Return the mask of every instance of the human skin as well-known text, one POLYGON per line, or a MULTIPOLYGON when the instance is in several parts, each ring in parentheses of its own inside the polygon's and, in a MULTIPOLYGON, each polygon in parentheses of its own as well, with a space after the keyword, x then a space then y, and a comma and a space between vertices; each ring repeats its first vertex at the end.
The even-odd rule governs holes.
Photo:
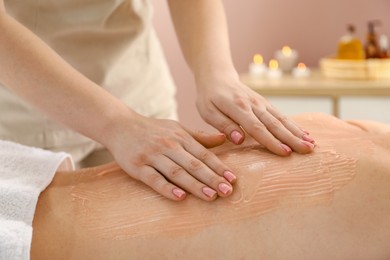
MULTIPOLYGON (((11 90, 30 104, 55 120, 100 143, 110 151, 118 163, 130 176, 145 183, 166 197, 173 200, 183 200, 188 192, 205 200, 212 200, 217 196, 229 196, 232 188, 227 176, 228 167, 204 148, 201 144, 191 136, 191 132, 174 121, 149 118, 139 115, 69 65, 33 33, 16 21, 6 13, 3 0, 0 0, 0 33, 2 37, 0 44, 0 81, 11 90)), ((222 6, 219 1, 170 1, 171 10, 184 53, 200 86, 198 104, 205 120, 227 135, 236 143, 243 142, 244 136, 239 123, 252 135, 272 151, 280 155, 290 155, 292 149, 301 153, 310 153, 313 148, 312 139, 290 120, 275 112, 270 113, 266 111, 275 111, 263 98, 253 92, 249 95, 249 89, 240 83, 232 64, 228 48, 226 28, 222 6), (188 14, 192 14, 186 23, 182 21, 188 14), (200 54, 198 59, 194 59, 194 53, 200 54), (226 64, 228 67, 221 67, 216 64, 226 64), (201 72, 201 66, 208 73, 201 72), (218 43, 219 48, 215 48, 214 43, 218 43), (214 91, 216 85, 220 90, 214 91), (225 74, 224 81, 220 80, 225 74), (218 118, 213 117, 218 114, 218 118)))
POLYGON ((238 148, 230 144, 225 144, 213 150, 224 162, 234 169, 238 176, 233 195, 227 198, 220 198, 209 204, 193 196, 180 203, 168 200, 157 194, 144 185, 129 178, 115 163, 74 172, 59 172, 51 184, 40 196, 33 224, 32 259, 181 259, 390 259, 390 250, 388 243, 390 239, 390 167, 388 163, 390 156, 390 126, 357 122, 350 124, 331 117, 320 115, 307 115, 295 119, 309 130, 318 142, 315 151, 309 155, 294 154, 289 157, 279 157, 268 152, 253 141, 245 143, 238 148))
POLYGON ((197 99, 196 103, 199 113, 205 121, 222 132, 234 143, 240 143, 244 140, 245 132, 268 149, 276 154, 285 155, 289 154, 292 149, 299 152, 311 151, 313 147, 311 143, 312 139, 290 119, 283 115, 264 98, 240 82, 239 77, 233 65, 229 45, 227 24, 222 1, 200 0, 196 1, 186 0, 168 0, 169 6, 172 18, 184 56, 194 75, 197 88, 197 99))

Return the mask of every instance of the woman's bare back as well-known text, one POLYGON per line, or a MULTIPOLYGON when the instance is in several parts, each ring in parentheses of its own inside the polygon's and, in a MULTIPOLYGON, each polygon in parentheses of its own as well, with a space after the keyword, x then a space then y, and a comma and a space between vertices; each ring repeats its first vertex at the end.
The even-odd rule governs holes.
POLYGON ((97 259, 129 259, 133 258, 154 259, 197 258, 235 259, 385 259, 390 257, 390 164, 390 130, 388 125, 377 124, 374 128, 371 124, 356 122, 350 124, 332 117, 318 114, 307 114, 295 118, 300 125, 306 128, 318 142, 314 153, 307 155, 294 154, 288 157, 280 157, 272 154, 250 140, 240 146, 226 144, 212 150, 233 169, 238 178, 233 195, 227 198, 220 198, 213 202, 205 202, 190 196, 183 202, 169 201, 142 184, 130 178, 115 163, 74 172, 57 174, 53 182, 40 198, 35 218, 32 257, 84 259, 90 257, 97 259))

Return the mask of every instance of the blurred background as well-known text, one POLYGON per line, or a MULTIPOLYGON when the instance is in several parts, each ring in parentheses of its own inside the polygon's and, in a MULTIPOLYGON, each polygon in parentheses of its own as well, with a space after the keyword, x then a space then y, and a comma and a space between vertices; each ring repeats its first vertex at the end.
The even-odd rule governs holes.
MULTIPOLYGON (((297 50, 302 61, 311 68, 316 68, 320 59, 336 53, 338 40, 346 33, 347 24, 355 24, 357 37, 364 43, 367 32, 367 21, 372 20, 380 20, 381 24, 375 31, 379 34, 384 34, 390 37, 390 0, 330 0, 324 1, 302 0, 291 1, 287 0, 247 0, 243 1, 231 0, 223 0, 227 16, 232 54, 234 63, 239 73, 246 73, 254 53, 261 53, 266 61, 272 58, 276 50, 280 49, 284 45, 288 45, 297 50)), ((177 96, 179 108, 179 117, 182 124, 193 129, 208 130, 213 129, 201 120, 195 106, 196 95, 193 78, 182 56, 174 31, 166 1, 158 0, 153 0, 155 12, 154 20, 156 29, 159 36, 178 89, 177 96)), ((341 118, 367 119, 383 121, 390 123, 390 98, 346 97, 341 99, 341 118)), ((290 115, 307 111, 331 112, 331 102, 325 98, 304 98, 266 97, 284 113, 290 115)))

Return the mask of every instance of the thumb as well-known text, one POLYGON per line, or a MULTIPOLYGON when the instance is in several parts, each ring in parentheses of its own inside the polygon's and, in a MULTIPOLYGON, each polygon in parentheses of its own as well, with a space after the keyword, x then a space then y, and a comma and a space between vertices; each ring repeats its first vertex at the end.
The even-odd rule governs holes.
POLYGON ((197 131, 199 132, 190 132, 190 133, 194 139, 204 146, 204 147, 209 148, 215 147, 220 145, 224 143, 226 139, 226 136, 222 133, 209 134, 201 131, 197 131))

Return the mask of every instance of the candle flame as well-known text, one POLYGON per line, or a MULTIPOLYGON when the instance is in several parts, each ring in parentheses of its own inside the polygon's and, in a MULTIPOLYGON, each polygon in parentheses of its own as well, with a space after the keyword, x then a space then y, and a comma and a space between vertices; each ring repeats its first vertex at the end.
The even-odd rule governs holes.
POLYGON ((277 70, 279 66, 278 61, 274 59, 271 59, 269 62, 269 68, 272 70, 277 70))
POLYGON ((288 46, 283 46, 282 51, 282 52, 284 56, 289 56, 287 57, 291 56, 292 52, 292 49, 288 46))
POLYGON ((263 62, 263 56, 259 54, 255 54, 253 58, 253 62, 256 64, 262 64, 263 62))
POLYGON ((305 64, 301 62, 301 63, 298 64, 297 67, 302 70, 306 70, 306 65, 305 64))

